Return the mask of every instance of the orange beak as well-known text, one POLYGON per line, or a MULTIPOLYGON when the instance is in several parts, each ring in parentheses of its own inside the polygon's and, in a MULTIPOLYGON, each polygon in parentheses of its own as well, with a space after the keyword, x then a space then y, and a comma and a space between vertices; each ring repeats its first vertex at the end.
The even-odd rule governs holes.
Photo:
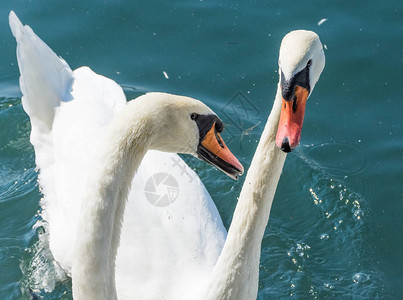
POLYGON ((201 142, 199 146, 198 153, 200 158, 209 163, 213 165, 221 170, 233 179, 237 180, 239 175, 243 175, 244 169, 242 165, 238 160, 231 152, 225 144, 216 128, 214 123, 201 142))
POLYGON ((295 88, 295 96, 293 100, 287 101, 283 99, 281 112, 279 124, 276 139, 276 143, 279 148, 285 152, 290 152, 296 147, 297 147, 300 141, 301 133, 303 122, 307 98, 309 93, 308 90, 300 86, 296 85, 295 88))

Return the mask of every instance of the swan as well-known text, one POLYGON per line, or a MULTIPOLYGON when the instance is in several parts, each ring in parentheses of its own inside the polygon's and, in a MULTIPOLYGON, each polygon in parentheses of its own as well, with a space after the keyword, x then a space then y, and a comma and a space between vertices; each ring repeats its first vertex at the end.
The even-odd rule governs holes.
MULTIPOLYGON (((177 155, 158 152, 147 153, 149 149, 191 154, 217 167, 234 179, 243 173, 243 167, 229 150, 220 136, 224 124, 213 111, 199 101, 186 97, 160 93, 148 93, 127 104, 122 89, 113 81, 95 73, 87 67, 79 68, 73 72, 64 60, 60 58, 27 26, 23 26, 14 12, 10 12, 9 21, 12 32, 17 41, 17 57, 21 75, 20 84, 23 95, 22 104, 31 121, 31 142, 34 146, 42 191, 45 197, 42 201, 43 217, 49 227, 49 246, 58 264, 72 277, 73 294, 75 299, 114 299, 133 298, 130 288, 133 280, 130 257, 143 247, 143 253, 155 255, 147 263, 165 266, 166 257, 159 257, 160 251, 154 247, 162 247, 165 255, 177 254, 186 266, 188 272, 205 273, 208 268, 196 265, 201 261, 208 266, 214 262, 225 237, 225 231, 216 209, 203 185, 195 174, 177 155), (177 195, 178 199, 167 209, 160 211, 158 201, 151 205, 145 199, 145 187, 151 178, 153 188, 164 187, 177 195), (193 232, 186 232, 186 226, 204 233, 199 236, 193 236, 193 232), (125 210, 127 198, 138 205, 125 210), (182 252, 179 246, 184 243, 192 247, 182 252), (173 161, 182 165, 179 170, 172 168, 173 161), (149 230, 154 231, 153 241, 148 235, 149 230), (173 244, 170 232, 177 236, 173 244), (132 231, 132 227, 144 233, 132 231), (115 275, 115 260, 117 256, 117 265, 115 275), (138 176, 131 182, 136 171, 138 176)), ((155 198, 161 190, 147 192, 155 198)), ((134 270, 136 275, 142 275, 140 266, 134 270)), ((172 275, 176 279, 184 274, 172 275)), ((157 283, 160 276, 156 271, 157 283)))
MULTIPOLYGON (((171 158, 177 159, 176 156, 165 156, 161 153, 147 153, 134 179, 126 208, 116 262, 116 288, 119 299, 251 299, 257 298, 261 240, 268 220, 273 199, 287 153, 292 151, 299 144, 306 102, 313 90, 324 68, 325 60, 322 45, 317 35, 311 31, 297 30, 286 35, 281 42, 279 62, 279 81, 273 106, 247 175, 235 210, 233 219, 227 235, 213 202, 197 178, 181 188, 191 187, 188 201, 177 201, 165 211, 156 211, 151 205, 141 205, 147 201, 140 201, 142 194, 136 192, 135 186, 144 186, 145 178, 164 167, 171 158), (146 173, 152 166, 157 166, 153 171, 146 173)), ((71 93, 76 94, 80 91, 90 98, 99 96, 94 89, 79 90, 77 84, 91 85, 90 81, 102 80, 102 88, 108 87, 110 94, 116 98, 123 92, 113 82, 91 72, 87 68, 74 71, 75 88, 71 93)), ((69 264, 73 259, 72 255, 55 255, 57 246, 52 249, 52 234, 50 240, 52 252, 59 263, 69 272, 69 264)), ((104 100, 108 111, 99 113, 100 116, 111 118, 115 112, 110 106, 119 106, 118 101, 112 101, 108 96, 108 101, 104 100)), ((47 147, 46 135, 34 144, 38 163, 41 158, 46 162, 46 158, 38 157, 40 146, 47 147)), ((46 45, 36 50, 41 55, 48 56, 51 51, 46 45)), ((60 78, 71 69, 63 69, 55 71, 60 78)), ((115 281, 109 276, 110 281, 106 286, 108 290, 114 288, 115 281)), ((67 179, 65 175, 57 173, 63 186, 67 179)), ((45 195, 55 192, 47 186, 43 187, 45 195)), ((67 65, 53 54, 51 56, 58 64, 67 65)), ((37 137, 33 125, 31 136, 33 143, 37 137)), ((55 126, 59 117, 63 120, 64 116, 56 112, 55 126)), ((86 284, 86 275, 83 271, 81 284, 86 284)), ((66 121, 73 117, 65 109, 66 121)), ((24 59, 24 54, 19 53, 19 65, 24 59)), ((42 42, 36 35, 34 44, 42 42)), ((41 168, 41 181, 46 174, 41 168)), ((72 114, 81 113, 73 107, 72 114)), ((67 167, 62 165, 58 168, 59 172, 67 167)), ((69 103, 70 92, 64 100, 69 103)), ((65 149, 63 142, 58 153, 65 149)), ((13 29, 13 21, 10 14, 10 24, 13 29)), ((94 289, 104 287, 89 285, 94 289)), ((69 126, 63 126, 63 130, 69 130, 69 126)), ((87 161, 79 161, 78 167, 87 161)), ((26 30, 31 34, 31 30, 27 26, 26 30)), ((73 277, 73 289, 76 282, 73 277)))
POLYGON ((311 31, 297 30, 289 33, 284 37, 281 43, 279 57, 279 81, 273 106, 245 179, 223 249, 212 271, 202 299, 208 300, 227 299, 256 299, 258 290, 259 268, 261 243, 266 225, 268 221, 274 196, 286 157, 286 153, 290 152, 299 144, 305 111, 306 102, 313 90, 325 66, 325 58, 323 48, 318 35, 311 31))
POLYGON ((143 157, 149 149, 171 152, 187 153, 199 156, 224 170, 234 176, 242 172, 242 166, 229 151, 219 136, 219 132, 222 127, 222 123, 212 111, 200 103, 186 97, 182 97, 160 93, 150 93, 129 103, 124 111, 116 116, 100 145, 100 150, 90 174, 82 204, 78 227, 80 232, 76 239, 72 272, 73 295, 75 299, 117 299, 114 274, 115 268, 115 259, 119 243, 121 227, 123 220, 125 204, 131 185, 131 181, 143 157))

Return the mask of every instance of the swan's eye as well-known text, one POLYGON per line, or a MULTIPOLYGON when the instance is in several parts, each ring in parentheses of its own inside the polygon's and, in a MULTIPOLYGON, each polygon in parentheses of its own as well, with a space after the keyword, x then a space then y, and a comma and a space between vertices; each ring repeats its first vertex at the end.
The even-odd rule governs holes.
POLYGON ((216 131, 220 133, 223 131, 224 127, 223 123, 219 120, 217 120, 215 126, 216 131))
POLYGON ((312 60, 310 59, 307 64, 307 67, 310 67, 312 63, 312 60))
POLYGON ((194 120, 196 119, 198 115, 196 113, 192 113, 190 116, 191 119, 194 120))

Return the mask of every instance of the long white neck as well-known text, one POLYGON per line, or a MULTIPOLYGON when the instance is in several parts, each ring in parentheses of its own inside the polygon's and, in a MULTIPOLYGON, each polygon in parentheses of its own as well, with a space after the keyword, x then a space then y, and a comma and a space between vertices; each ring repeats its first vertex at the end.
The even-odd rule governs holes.
POLYGON ((102 151, 96 161, 98 162, 90 175, 86 195, 83 201, 77 235, 72 273, 73 295, 75 300, 107 299, 112 300, 117 299, 115 283, 115 260, 120 237, 121 226, 126 202, 132 179, 148 148, 150 136, 149 131, 152 125, 151 121, 139 111, 135 104, 136 101, 131 101, 127 106, 124 112, 117 116, 106 136, 105 142, 100 147, 102 151))
POLYGON ((276 146, 276 136, 281 108, 281 92, 279 84, 275 101, 246 177, 234 214, 233 218, 224 247, 215 267, 206 290, 206 295, 204 299, 238 299, 243 300, 257 298, 261 243, 268 220, 273 199, 282 170, 287 155, 276 146))

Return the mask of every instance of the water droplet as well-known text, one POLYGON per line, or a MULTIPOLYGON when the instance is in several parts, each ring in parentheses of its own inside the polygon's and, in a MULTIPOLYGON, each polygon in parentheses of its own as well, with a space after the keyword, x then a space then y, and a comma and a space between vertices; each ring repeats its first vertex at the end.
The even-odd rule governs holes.
POLYGON ((362 210, 358 209, 353 212, 353 216, 356 220, 360 220, 364 214, 362 210))
POLYGON ((333 276, 329 278, 332 280, 335 281, 342 281, 344 278, 341 276, 333 276))
POLYGON ((324 285, 327 289, 331 290, 335 288, 330 284, 328 283, 324 283, 324 285))
POLYGON ((329 239, 329 235, 325 233, 326 234, 322 234, 320 237, 321 240, 328 240, 329 239))
POLYGON ((290 282, 291 280, 291 276, 288 274, 279 275, 281 274, 275 274, 273 277, 273 281, 276 282, 290 282))
POLYGON ((369 276, 364 273, 360 273, 362 272, 354 274, 353 278, 352 278, 354 282, 355 283, 359 283, 357 284, 367 282, 369 280, 369 276))

